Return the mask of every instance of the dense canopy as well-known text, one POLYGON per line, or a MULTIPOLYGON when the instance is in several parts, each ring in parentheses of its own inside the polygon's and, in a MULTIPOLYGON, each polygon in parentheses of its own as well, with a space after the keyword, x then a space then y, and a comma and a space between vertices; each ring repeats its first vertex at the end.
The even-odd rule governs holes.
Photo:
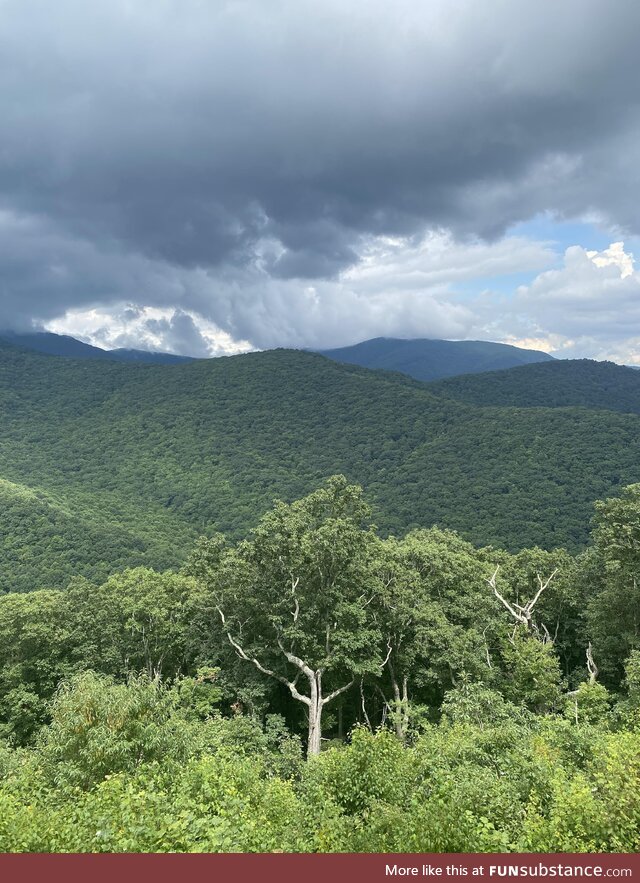
MULTIPOLYGON (((424 385, 408 378, 339 364, 309 353, 281 350, 167 366, 133 365, 54 358, 0 345, 0 492, 3 530, 0 539, 0 589, 62 588, 73 575, 102 580, 120 566, 178 567, 198 535, 216 530, 238 539, 278 497, 290 501, 309 492, 331 474, 341 473, 363 486, 372 505, 374 521, 385 535, 434 525, 455 530, 476 544, 493 544, 514 550, 532 545, 578 549, 586 545, 593 501, 640 479, 640 416, 603 409, 601 395, 588 410, 574 397, 559 407, 543 407, 532 383, 531 408, 522 394, 515 407, 494 407, 490 397, 494 375, 487 375, 487 402, 464 403, 449 399, 449 387, 424 385)), ((569 386, 580 363, 551 363, 502 372, 517 378, 520 372, 553 370, 569 386)), ((629 371, 627 399, 640 384, 640 372, 629 371)), ((606 384, 612 367, 604 365, 592 369, 606 384)))

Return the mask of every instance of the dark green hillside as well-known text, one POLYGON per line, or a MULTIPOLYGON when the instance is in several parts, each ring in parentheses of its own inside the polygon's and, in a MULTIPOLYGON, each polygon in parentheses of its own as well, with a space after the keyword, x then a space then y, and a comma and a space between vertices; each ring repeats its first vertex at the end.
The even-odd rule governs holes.
POLYGON ((401 372, 421 381, 429 381, 461 374, 483 372, 505 369, 534 362, 553 361, 553 357, 541 351, 529 350, 503 344, 485 341, 457 341, 422 339, 375 338, 352 346, 320 351, 322 355, 339 362, 358 365, 372 369, 401 372))
POLYGON ((92 576, 108 559, 109 567, 143 563, 162 568, 180 564, 197 534, 217 530, 241 537, 277 495, 290 500, 309 492, 328 475, 341 472, 365 487, 376 508, 376 520, 383 531, 404 532, 407 528, 434 524, 456 529, 472 541, 516 548, 533 545, 578 547, 586 541, 593 500, 640 479, 640 429, 637 416, 575 409, 487 409, 437 397, 413 381, 337 364, 314 354, 282 350, 168 366, 131 366, 118 363, 62 360, 5 347, 0 350, 0 477, 41 495, 2 505, 0 569, 7 587, 61 586, 74 572, 92 576), (39 561, 52 536, 59 550, 54 570, 24 568, 21 560, 39 561))
POLYGON ((586 360, 557 360, 477 375, 467 375, 434 382, 429 387, 434 394, 477 405, 517 407, 571 407, 575 406, 640 414, 640 374, 628 367, 620 366, 610 362, 586 360))

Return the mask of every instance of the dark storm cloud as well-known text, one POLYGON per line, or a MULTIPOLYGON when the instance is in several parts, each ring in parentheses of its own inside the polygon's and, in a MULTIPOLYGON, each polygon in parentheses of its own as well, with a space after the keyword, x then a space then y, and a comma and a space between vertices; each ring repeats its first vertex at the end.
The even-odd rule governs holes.
POLYGON ((354 263, 372 234, 412 236, 427 227, 448 228, 458 237, 499 237, 509 225, 546 209, 568 217, 595 212, 607 222, 638 233, 640 185, 637 165, 619 160, 638 153, 637 35, 640 27, 640 5, 630 0, 612 4, 598 0, 457 2, 360 2, 159 0, 153 4, 135 0, 0 0, 0 233, 1 237, 0 326, 34 316, 43 321, 69 308, 120 301, 191 308, 241 337, 256 332, 246 304, 238 311, 229 300, 252 297, 258 314, 273 300, 263 300, 255 280, 328 279, 354 263), (210 286, 188 283, 180 274, 201 269, 209 275, 210 286), (252 280, 244 295, 240 290, 247 273, 252 280))

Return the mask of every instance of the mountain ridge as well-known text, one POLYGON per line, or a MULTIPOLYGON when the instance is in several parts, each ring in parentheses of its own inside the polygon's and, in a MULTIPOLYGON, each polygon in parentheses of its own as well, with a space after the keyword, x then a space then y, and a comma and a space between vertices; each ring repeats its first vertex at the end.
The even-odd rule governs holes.
POLYGON ((511 345, 485 341, 454 341, 424 338, 411 339, 378 337, 345 347, 313 350, 335 361, 358 365, 376 370, 398 371, 421 381, 427 382, 455 375, 505 369, 532 362, 554 361, 554 357, 541 351, 523 349, 511 345))
POLYGON ((192 360, 192 358, 169 353, 122 348, 107 350, 86 343, 68 335, 62 335, 51 332, 31 332, 23 333, 0 329, 0 340, 27 350, 48 355, 70 358, 139 363, 144 364, 180 364, 192 360))
POLYGON ((115 566, 179 567, 197 535, 220 531, 235 539, 245 535, 276 499, 294 500, 311 491, 331 474, 342 473, 365 488, 381 532, 396 534, 435 524, 453 529, 476 544, 519 548, 532 546, 581 548, 586 541, 594 501, 640 479, 640 416, 576 407, 500 407, 459 402, 407 377, 337 363, 317 354, 285 349, 143 368, 126 363, 60 359, 0 344, 0 478, 26 489, 23 494, 10 493, 11 523, 2 512, 5 545, 0 544, 0 567, 5 589, 17 587, 21 572, 41 588, 63 586, 75 574, 99 579, 115 566), (64 550, 64 567, 47 571, 47 544, 64 550), (45 539, 38 541, 33 526, 40 524, 45 539))
POLYGON ((630 366, 623 366, 612 362, 581 359, 534 363, 499 371, 464 375, 438 380, 426 385, 433 393, 470 404, 495 407, 580 407, 640 414, 640 374, 630 366))

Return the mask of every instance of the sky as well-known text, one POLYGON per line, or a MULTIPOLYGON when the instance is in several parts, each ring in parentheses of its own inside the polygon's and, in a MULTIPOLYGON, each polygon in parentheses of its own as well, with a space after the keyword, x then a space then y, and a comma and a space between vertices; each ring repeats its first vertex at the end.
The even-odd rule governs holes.
POLYGON ((637 42, 640 4, 630 0, 359 0, 0 0, 0 329, 52 329, 107 348, 125 346, 206 356, 277 347, 336 348, 375 336, 494 340, 546 350, 560 357, 590 357, 640 365, 640 246, 640 83, 637 42))

